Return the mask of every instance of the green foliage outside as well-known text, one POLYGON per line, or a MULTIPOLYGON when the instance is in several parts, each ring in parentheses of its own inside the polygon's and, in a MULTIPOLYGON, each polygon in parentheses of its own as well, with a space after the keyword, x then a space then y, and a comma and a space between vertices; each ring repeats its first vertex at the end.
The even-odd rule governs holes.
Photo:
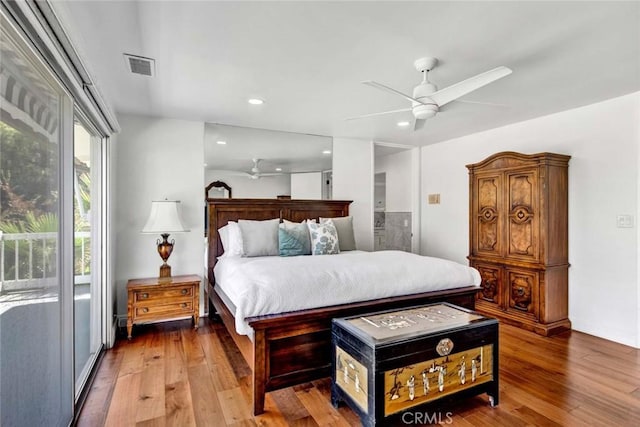
MULTIPOLYGON (((52 181, 52 177, 58 177, 57 145, 34 133, 26 134, 0 121, 0 232, 7 234, 58 232, 58 184, 52 181)), ((56 277, 56 239, 35 240, 31 251, 27 240, 4 240, 4 280, 16 280, 16 249, 18 253, 18 261, 19 279, 56 277), (31 261, 29 257, 30 250, 32 254, 31 261), (30 263, 32 272, 28 272, 30 263)), ((90 176, 88 167, 76 159, 75 166, 78 177, 76 189, 81 197, 75 198, 74 211, 75 231, 89 231, 89 222, 80 212, 90 212, 90 176), (77 203, 82 203, 81 210, 77 203)), ((75 238, 75 275, 90 274, 90 239, 83 239, 75 238)))

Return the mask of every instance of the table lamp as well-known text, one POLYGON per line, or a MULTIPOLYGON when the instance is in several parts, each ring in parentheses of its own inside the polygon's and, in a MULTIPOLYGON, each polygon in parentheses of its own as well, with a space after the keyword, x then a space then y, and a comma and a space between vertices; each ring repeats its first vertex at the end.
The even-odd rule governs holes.
POLYGON ((172 239, 169 243, 168 238, 170 233, 183 232, 189 232, 183 225, 179 214, 178 205, 181 201, 169 200, 152 201, 151 210, 147 222, 141 233, 160 233, 163 240, 157 239, 157 249, 159 254, 163 261, 163 265, 160 268, 159 277, 171 277, 171 268, 167 263, 173 249, 175 241, 172 239))

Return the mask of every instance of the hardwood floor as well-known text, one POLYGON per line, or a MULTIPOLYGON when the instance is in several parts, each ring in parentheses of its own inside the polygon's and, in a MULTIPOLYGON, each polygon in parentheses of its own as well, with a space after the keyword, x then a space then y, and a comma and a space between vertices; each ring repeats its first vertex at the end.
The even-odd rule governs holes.
MULTIPOLYGON (((250 403, 251 385, 250 370, 222 324, 201 318, 199 330, 193 330, 189 321, 179 321, 135 327, 132 341, 122 339, 105 355, 78 422, 79 426, 359 426, 359 418, 345 405, 335 410, 330 403, 330 379, 325 379, 269 393, 266 397, 266 413, 257 417, 252 416, 250 403)), ((580 426, 584 425, 621 426, 640 426, 640 350, 607 341, 577 332, 571 332, 549 339, 506 325, 500 325, 500 406, 490 408, 486 395, 464 400, 450 410, 451 415, 441 414, 440 423, 461 426, 580 426)))

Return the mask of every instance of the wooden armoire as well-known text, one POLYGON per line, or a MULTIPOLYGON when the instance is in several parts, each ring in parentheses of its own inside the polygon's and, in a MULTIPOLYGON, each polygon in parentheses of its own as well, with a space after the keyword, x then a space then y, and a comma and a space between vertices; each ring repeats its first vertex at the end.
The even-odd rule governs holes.
POLYGON ((568 165, 571 156, 549 153, 542 153, 529 155, 512 152, 501 152, 475 164, 468 165, 470 189, 470 264, 480 272, 483 281, 475 303, 477 310, 496 317, 507 323, 516 325, 546 336, 569 330, 571 326, 568 316, 568 165))

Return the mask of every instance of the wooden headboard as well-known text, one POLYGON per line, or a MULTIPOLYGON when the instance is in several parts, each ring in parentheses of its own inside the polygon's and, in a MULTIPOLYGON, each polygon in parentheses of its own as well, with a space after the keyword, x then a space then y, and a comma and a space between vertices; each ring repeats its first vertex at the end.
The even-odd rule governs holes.
POLYGON ((213 270, 218 256, 222 255, 224 251, 217 230, 231 221, 236 221, 240 219, 255 220, 265 220, 277 218, 284 219, 295 222, 300 222, 306 219, 317 219, 322 216, 327 218, 348 216, 350 201, 328 200, 296 200, 274 199, 210 199, 206 200, 208 205, 208 270, 209 281, 213 286, 213 270))

